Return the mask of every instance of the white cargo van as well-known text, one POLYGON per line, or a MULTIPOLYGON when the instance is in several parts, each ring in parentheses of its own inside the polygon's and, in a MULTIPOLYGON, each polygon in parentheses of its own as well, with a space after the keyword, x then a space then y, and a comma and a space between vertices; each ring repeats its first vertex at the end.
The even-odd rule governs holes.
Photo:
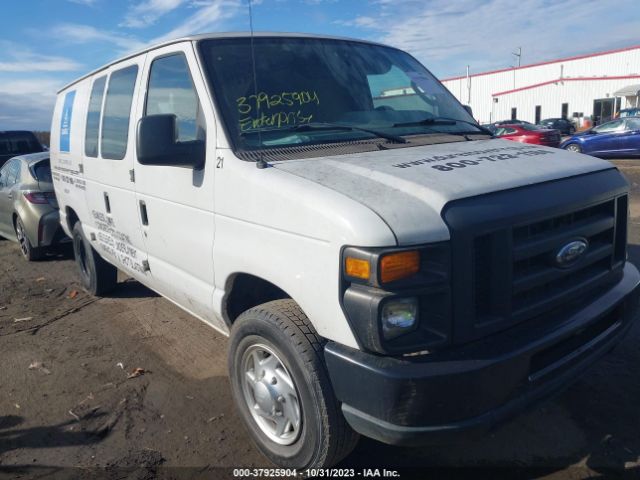
POLYGON ((558 391, 621 340, 635 316, 640 275, 626 260, 628 184, 609 162, 561 150, 494 139, 419 62, 403 51, 371 42, 304 35, 274 34, 224 34, 190 37, 155 46, 108 65, 60 90, 52 126, 51 160, 62 225, 73 240, 82 283, 88 291, 100 296, 114 287, 118 268, 230 337, 229 370, 233 394, 252 439, 270 460, 285 467, 327 466, 336 463, 353 449, 359 433, 392 444, 421 444, 456 440, 456 436, 483 432, 537 400, 558 391))

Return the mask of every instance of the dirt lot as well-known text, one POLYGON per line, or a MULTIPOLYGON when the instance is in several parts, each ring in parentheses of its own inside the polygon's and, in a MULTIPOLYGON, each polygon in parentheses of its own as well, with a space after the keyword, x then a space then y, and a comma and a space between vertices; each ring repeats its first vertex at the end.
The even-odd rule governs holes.
MULTIPOLYGON (((118 288, 110 298, 97 299, 82 293, 75 279, 75 267, 70 252, 63 249, 43 261, 29 265, 21 259, 16 244, 0 240, 0 476, 28 478, 60 478, 98 476, 112 478, 211 478, 230 475, 230 467, 269 466, 247 437, 232 404, 226 372, 226 341, 222 336, 137 283, 122 278, 118 288), (144 375, 127 378, 135 368, 145 369, 144 375)), ((617 475, 640 477, 640 322, 622 344, 592 369, 591 374, 568 389, 565 393, 509 423, 482 440, 434 448, 412 449, 394 448, 364 439, 342 466, 363 467, 473 467, 474 471, 456 470, 465 476, 493 478, 507 474, 519 478, 588 478, 617 475)), ((640 162, 619 161, 634 185, 631 225, 631 261, 640 266, 640 162)))

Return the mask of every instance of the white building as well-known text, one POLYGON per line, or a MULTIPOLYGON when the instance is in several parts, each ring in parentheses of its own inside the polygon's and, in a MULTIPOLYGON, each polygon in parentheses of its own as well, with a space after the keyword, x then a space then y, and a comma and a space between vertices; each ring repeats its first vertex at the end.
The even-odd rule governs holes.
POLYGON ((463 103, 472 107, 475 118, 482 124, 508 119, 518 119, 536 123, 545 118, 572 117, 581 123, 584 118, 590 118, 597 123, 608 121, 619 109, 640 106, 640 45, 630 47, 549 61, 512 68, 467 75, 442 80, 443 84, 463 103))

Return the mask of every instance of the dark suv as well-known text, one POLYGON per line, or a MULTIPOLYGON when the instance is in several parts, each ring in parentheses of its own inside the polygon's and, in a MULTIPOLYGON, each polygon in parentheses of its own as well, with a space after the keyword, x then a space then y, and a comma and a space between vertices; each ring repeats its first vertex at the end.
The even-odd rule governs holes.
POLYGON ((541 121, 537 124, 543 127, 550 129, 554 129, 560 131, 561 134, 566 135, 572 135, 575 133, 576 129, 575 125, 570 121, 566 119, 562 118, 549 118, 541 121))
POLYGON ((42 152, 45 150, 33 133, 29 131, 0 131, 0 168, 9 159, 19 155, 42 152))

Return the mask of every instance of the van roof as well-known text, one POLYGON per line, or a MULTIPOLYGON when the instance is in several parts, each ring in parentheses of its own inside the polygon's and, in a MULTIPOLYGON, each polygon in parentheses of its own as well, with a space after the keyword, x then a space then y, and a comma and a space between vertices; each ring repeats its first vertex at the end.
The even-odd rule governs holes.
MULTIPOLYGON (((123 61, 162 47, 178 43, 189 41, 191 42, 208 39, 247 38, 251 37, 251 32, 224 32, 222 33, 209 33, 187 36, 159 43, 153 44, 111 62, 65 85, 56 93, 60 93, 77 83, 123 61)), ((299 33, 275 32, 254 32, 253 36, 257 38, 264 37, 312 38, 323 39, 343 40, 378 45, 383 45, 377 42, 346 37, 299 33)))

